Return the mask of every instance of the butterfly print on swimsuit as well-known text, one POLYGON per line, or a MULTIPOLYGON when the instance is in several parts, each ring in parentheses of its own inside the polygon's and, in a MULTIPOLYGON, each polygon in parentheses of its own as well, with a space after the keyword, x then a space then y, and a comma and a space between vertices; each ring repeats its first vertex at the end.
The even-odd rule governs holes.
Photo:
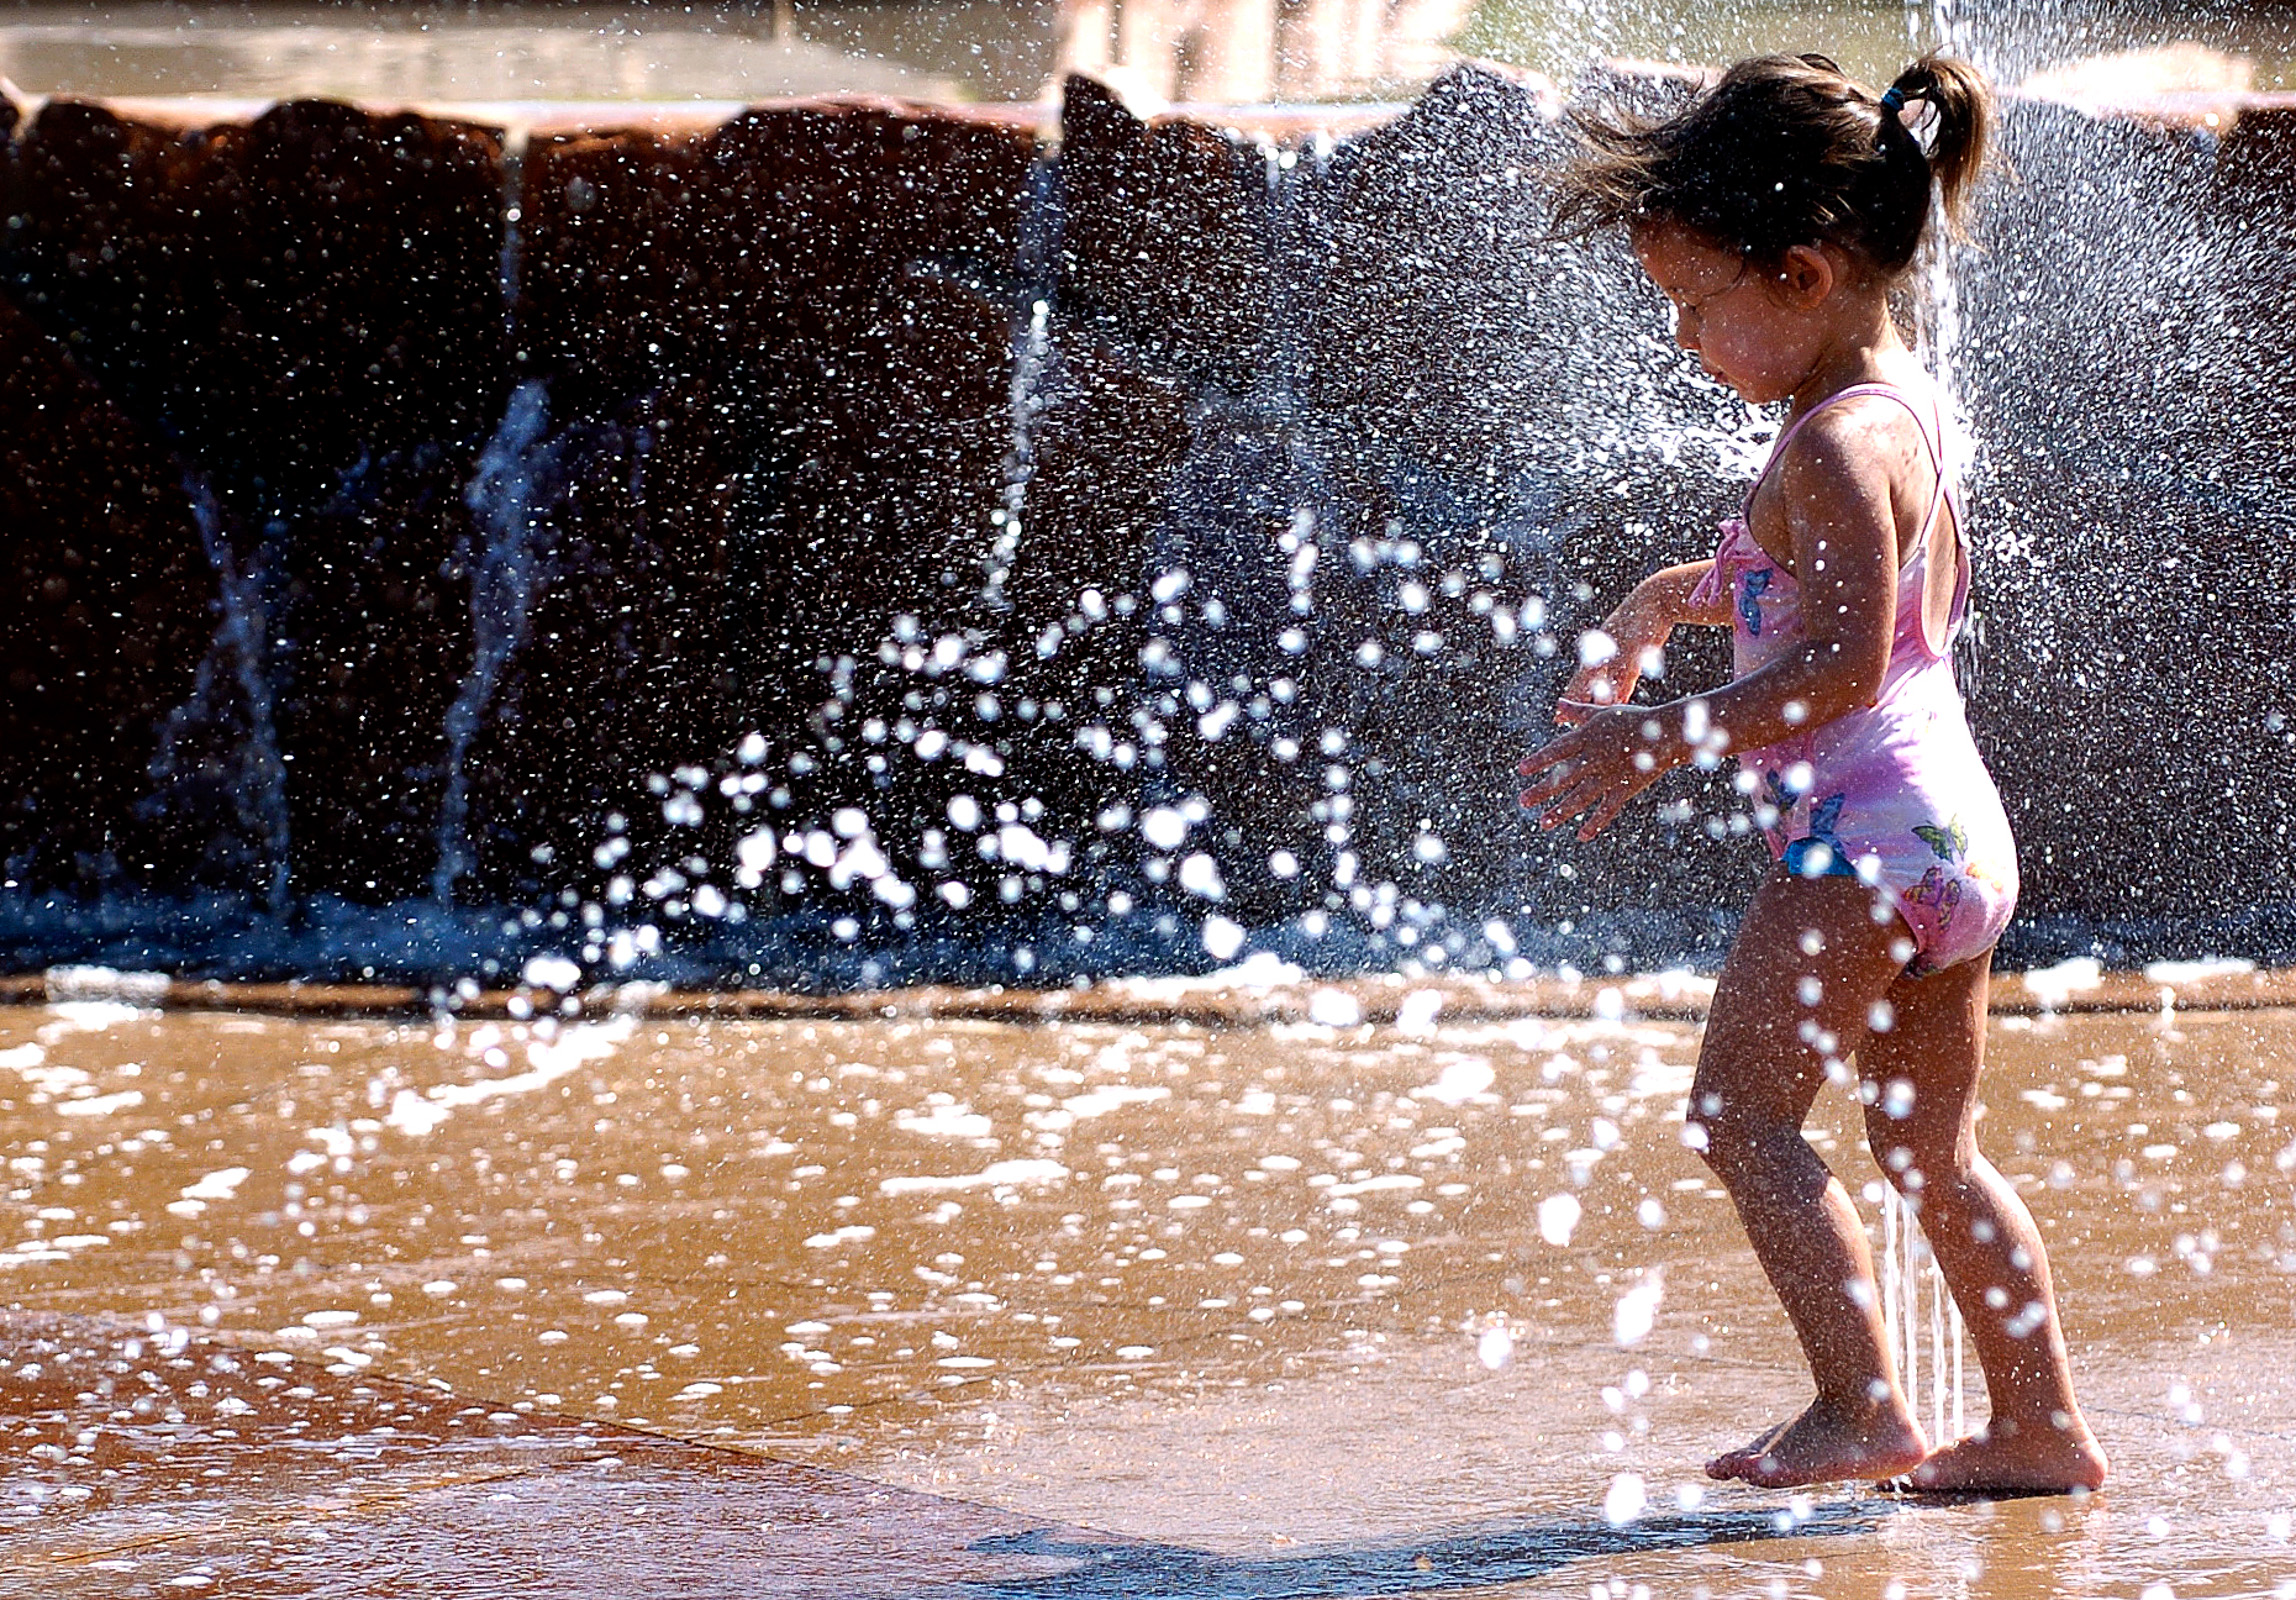
POLYGON ((1846 793, 1836 793, 1814 806, 1811 816, 1811 837, 1825 842, 1839 850, 1840 845, 1833 832, 1846 802, 1846 793))
POLYGON ((1790 785, 1779 771, 1769 770, 1763 773, 1766 801, 1781 814, 1791 811, 1808 790, 1790 785))
POLYGON ((1761 635, 1763 618, 1759 602, 1776 574, 1774 569, 1756 569, 1743 572, 1738 595, 1738 612, 1748 634, 1757 637, 1761 635))
POLYGON ((1837 793, 1816 804, 1811 811, 1808 834, 1788 844, 1779 858, 1787 870, 1801 876, 1821 876, 1852 871, 1853 867, 1847 848, 1837 836, 1836 829, 1847 794, 1837 793), (1813 871, 1810 859, 1815 847, 1823 846, 1830 854, 1825 866, 1813 871))
POLYGON ((1959 819, 1955 818, 1942 827, 1931 824, 1916 824, 1911 831, 1926 844, 1940 861, 1955 862, 1966 856, 1969 845, 1968 834, 1959 819))
POLYGON ((1942 867, 1932 865, 1907 897, 1913 904, 1934 906, 1937 910, 1939 931, 1948 928, 1964 894, 1964 880, 1957 874, 1948 874, 1942 867))

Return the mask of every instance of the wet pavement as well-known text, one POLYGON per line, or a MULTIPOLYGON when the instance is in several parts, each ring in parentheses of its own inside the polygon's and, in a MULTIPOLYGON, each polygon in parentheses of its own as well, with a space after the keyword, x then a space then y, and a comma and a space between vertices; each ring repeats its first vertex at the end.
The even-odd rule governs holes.
MULTIPOLYGON (((1997 1017, 1985 1136, 2048 1230, 2084 1396, 2119 1474, 2104 1496, 1980 1505, 1827 1490, 1800 1497, 1704 1484, 1697 1463, 1801 1402, 1807 1383, 1726 1205, 1677 1136, 1696 1028, 1678 1020, 1445 1019, 1407 998, 1384 1025, 817 1019, 392 1022, 150 1012, 108 1000, 0 1008, 0 1595, 1106 1596, 1507 1595, 2296 1595, 2296 1190, 2281 1086, 2296 1079, 2296 1012, 1997 1017)), ((1870 1176, 1846 1100, 1824 1102, 1824 1148, 1855 1186, 1870 1176)))

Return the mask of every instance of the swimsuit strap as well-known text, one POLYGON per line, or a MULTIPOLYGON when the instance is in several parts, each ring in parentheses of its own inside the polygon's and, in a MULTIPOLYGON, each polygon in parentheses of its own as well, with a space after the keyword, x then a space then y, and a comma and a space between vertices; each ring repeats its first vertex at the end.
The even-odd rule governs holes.
POLYGON ((1763 469, 1748 494, 1747 505, 1750 511, 1753 498, 1802 427, 1824 411, 1847 400, 1869 395, 1887 397, 1904 406, 1913 418, 1936 467, 1941 489, 1946 481, 1942 451, 1942 424, 1939 439, 1932 438, 1928 421, 1910 395, 1895 385, 1876 382, 1849 386, 1822 400, 1789 425, 1773 446, 1763 469))
POLYGON ((1922 410, 1905 390, 1885 382, 1854 384, 1824 399, 1796 419, 1778 439, 1746 499, 1746 512, 1749 522, 1755 497, 1797 432, 1815 416, 1842 401, 1873 394, 1895 400, 1909 412, 1932 458, 1937 480, 1932 500, 1915 541, 1916 558, 1926 553, 1929 534, 1942 507, 1950 505, 1954 512, 1958 570, 1951 626, 1957 626, 1966 607, 1972 583, 1972 563, 1965 518, 1949 478, 1943 451, 1944 435, 1942 415, 1925 418, 1922 410))

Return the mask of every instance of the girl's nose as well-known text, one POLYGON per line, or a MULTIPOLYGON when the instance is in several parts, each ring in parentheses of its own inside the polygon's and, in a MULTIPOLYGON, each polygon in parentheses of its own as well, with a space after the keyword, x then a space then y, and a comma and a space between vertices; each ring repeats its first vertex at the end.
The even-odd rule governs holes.
POLYGON ((1679 346, 1687 351, 1697 352, 1700 348, 1695 319, 1691 313, 1683 311, 1677 313, 1676 324, 1676 337, 1679 346))

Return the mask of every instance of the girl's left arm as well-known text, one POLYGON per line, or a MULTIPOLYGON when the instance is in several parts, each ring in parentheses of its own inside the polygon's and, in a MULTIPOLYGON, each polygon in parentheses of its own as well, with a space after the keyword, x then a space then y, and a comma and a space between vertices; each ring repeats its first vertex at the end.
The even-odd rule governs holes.
POLYGON ((1578 838, 1592 839, 1639 793, 1667 771, 1693 761, 1712 766, 1727 748, 1760 748, 1874 702, 1887 672, 1896 607, 1898 545, 1890 475, 1871 446, 1870 422, 1844 406, 1813 419, 1779 468, 1778 481, 1792 544, 1805 634, 1799 643, 1721 690, 1653 706, 1622 706, 1596 713, 1525 760, 1518 771, 1535 780, 1520 798, 1550 828, 1579 817, 1578 838))
POLYGON ((1644 674, 1661 670, 1665 646, 1678 624, 1730 625, 1728 598, 1697 601, 1692 598, 1714 569, 1710 558, 1660 569, 1642 580, 1601 624, 1598 630, 1609 653, 1586 660, 1563 689, 1555 720, 1567 724, 1585 721, 1590 707, 1626 704, 1644 674))

